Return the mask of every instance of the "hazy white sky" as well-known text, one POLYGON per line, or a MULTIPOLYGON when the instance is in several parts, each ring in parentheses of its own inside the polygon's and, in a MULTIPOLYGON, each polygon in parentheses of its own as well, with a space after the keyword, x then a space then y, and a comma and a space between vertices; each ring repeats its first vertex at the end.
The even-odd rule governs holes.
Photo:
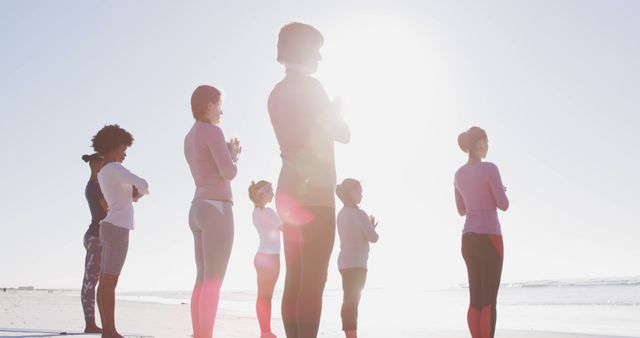
MULTIPOLYGON (((120 285, 121 290, 190 289, 195 273, 187 215, 194 187, 182 152, 182 140, 192 123, 189 96, 197 84, 212 84, 224 90, 223 127, 227 137, 238 136, 244 147, 238 177, 234 180, 236 236, 224 289, 254 289, 253 257, 259 240, 251 223, 252 206, 245 193, 249 180, 266 179, 275 181, 280 166, 279 153, 265 107, 272 86, 283 76, 274 57, 278 29, 288 21, 301 21, 315 25, 324 33, 326 42, 318 75, 331 96, 346 96, 352 143, 337 146, 338 176, 362 179, 365 195, 362 207, 379 218, 381 241, 372 246, 368 287, 429 288, 457 285, 467 279, 459 248, 462 219, 456 214, 453 196, 453 172, 466 160, 456 143, 457 134, 473 124, 486 128, 490 139, 489 159, 500 167, 511 201, 511 210, 501 214, 506 253, 503 281, 639 275, 637 260, 640 255, 637 211, 640 163, 637 158, 640 96, 640 3, 629 1, 366 1, 309 1, 187 1, 175 2, 143 1, 4 1, 0 3, 0 141, 3 158, 0 175, 0 286, 34 285, 38 287, 80 288, 84 255, 82 237, 91 217, 83 195, 90 168, 79 158, 90 151, 90 137, 105 124, 117 123, 132 132, 136 139, 124 165, 150 182, 151 194, 136 205, 136 224, 120 285)), ((328 287, 340 287, 334 252, 328 287)))

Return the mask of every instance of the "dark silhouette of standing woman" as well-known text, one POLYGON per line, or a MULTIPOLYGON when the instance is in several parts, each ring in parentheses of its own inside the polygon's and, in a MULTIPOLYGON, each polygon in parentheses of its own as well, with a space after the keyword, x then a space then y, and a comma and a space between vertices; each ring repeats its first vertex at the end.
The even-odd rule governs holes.
POLYGON ((91 175, 85 189, 85 196, 88 203, 92 218, 91 223, 84 236, 83 244, 86 250, 85 263, 85 271, 81 291, 81 298, 83 310, 85 318, 85 333, 101 333, 102 329, 96 325, 95 318, 95 307, 96 287, 100 278, 101 268, 102 247, 99 235, 100 223, 107 214, 108 207, 101 190, 98 182, 97 175, 102 167, 103 159, 98 153, 88 155, 83 155, 82 160, 90 164, 91 175))
POLYGON ((277 61, 285 66, 286 72, 285 78, 274 87, 268 101, 268 110, 281 153, 282 163, 276 194, 276 206, 283 223, 283 233, 286 269, 285 284, 282 305, 282 316, 287 338, 312 338, 317 336, 322 307, 322 297, 327 276, 328 265, 335 239, 336 226, 335 215, 335 197, 336 175, 334 155, 334 142, 348 143, 350 136, 349 128, 343 121, 335 104, 330 101, 321 83, 310 75, 316 72, 318 63, 321 59, 319 51, 324 41, 322 34, 310 25, 295 22, 285 25, 279 32, 277 61))
POLYGON ((470 296, 470 303, 467 317, 469 329, 473 338, 494 338, 497 314, 496 307, 498 290, 500 284, 503 262, 503 243, 500 223, 498 219, 497 208, 506 211, 509 206, 509 201, 506 195, 506 189, 503 185, 499 171, 495 164, 481 161, 486 157, 488 150, 488 140, 486 132, 478 127, 473 127, 459 135, 458 142, 461 149, 468 154, 468 160, 466 164, 459 168, 455 174, 455 198, 458 211, 461 216, 466 216, 462 239, 462 253, 467 267, 470 296))

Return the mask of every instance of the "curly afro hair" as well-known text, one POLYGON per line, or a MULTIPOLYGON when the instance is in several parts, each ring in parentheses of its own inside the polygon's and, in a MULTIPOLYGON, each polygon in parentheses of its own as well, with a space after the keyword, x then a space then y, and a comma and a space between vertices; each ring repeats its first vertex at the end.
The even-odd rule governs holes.
POLYGON ((105 125, 92 139, 92 147, 99 154, 104 156, 112 150, 122 145, 131 146, 134 140, 132 135, 127 131, 116 124, 112 125, 105 125))

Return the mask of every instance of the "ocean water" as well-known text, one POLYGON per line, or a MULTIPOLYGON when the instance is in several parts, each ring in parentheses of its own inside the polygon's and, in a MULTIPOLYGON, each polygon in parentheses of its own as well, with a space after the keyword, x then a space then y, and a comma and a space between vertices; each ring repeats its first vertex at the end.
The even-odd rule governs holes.
MULTIPOLYGON (((628 278, 566 280, 547 280, 501 285, 498 302, 498 329, 510 329, 616 335, 631 337, 640 337, 640 276, 628 278)), ((466 312, 469 292, 464 286, 440 290, 401 290, 389 288, 365 289, 360 306, 359 329, 362 333, 388 331, 392 334, 398 330, 418 334, 422 331, 436 329, 441 330, 466 329, 466 312)), ((245 291, 223 291, 219 311, 238 316, 254 316, 255 290, 245 291)), ((189 303, 190 291, 163 291, 159 292, 126 292, 118 294, 118 298, 136 301, 172 304, 189 303)), ((341 290, 325 290, 322 327, 331 330, 340 331, 340 320, 341 290)), ((276 291, 273 304, 275 319, 279 319, 281 291, 276 291)))

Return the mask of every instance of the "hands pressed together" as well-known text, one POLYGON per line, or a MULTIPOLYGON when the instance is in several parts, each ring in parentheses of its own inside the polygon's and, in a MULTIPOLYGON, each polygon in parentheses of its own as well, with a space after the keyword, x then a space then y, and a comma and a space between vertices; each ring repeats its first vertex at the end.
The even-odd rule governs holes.
POLYGON ((235 138, 231 138, 229 142, 227 142, 227 146, 232 159, 234 163, 238 161, 238 157, 242 150, 242 147, 241 147, 238 139, 234 137, 235 138))

